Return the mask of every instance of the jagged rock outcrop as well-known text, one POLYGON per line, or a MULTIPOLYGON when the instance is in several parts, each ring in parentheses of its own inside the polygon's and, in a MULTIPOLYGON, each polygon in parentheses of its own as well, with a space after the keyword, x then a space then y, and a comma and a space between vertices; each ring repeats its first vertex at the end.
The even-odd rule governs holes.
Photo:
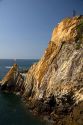
POLYGON ((7 74, 6 75, 2 80, 0 83, 0 86, 1 90, 5 90, 11 92, 20 92, 21 95, 23 91, 24 93, 24 79, 23 75, 19 72, 19 68, 17 64, 14 64, 7 74))
POLYGON ((15 65, 13 66, 12 67, 3 79, 2 78, 1 85, 1 89, 5 89, 5 90, 9 88, 12 89, 15 87, 16 80, 18 76, 18 68, 17 64, 13 64, 15 65))
POLYGON ((51 40, 49 43, 48 47, 45 52, 43 56, 38 63, 32 66, 28 71, 26 80, 25 85, 27 89, 24 93, 31 101, 30 105, 35 104, 30 108, 35 108, 36 111, 40 113, 45 113, 49 114, 50 118, 56 121, 54 122, 60 125, 64 124, 65 125, 82 125, 83 123, 83 16, 76 16, 78 17, 68 18, 67 18, 61 21, 53 31, 51 40))
POLYGON ((75 88, 74 86, 82 85, 83 81, 82 82, 83 74, 83 16, 76 16, 78 17, 68 18, 64 19, 53 31, 51 40, 44 54, 44 55, 37 64, 33 65, 30 69, 27 74, 26 84, 26 88, 27 87, 33 83, 33 86, 32 84, 34 91, 36 87, 36 93, 34 96, 39 97, 42 95, 41 98, 44 95, 49 96, 51 93, 52 91, 52 94, 56 95, 56 91, 54 90, 58 89, 57 90, 58 95, 61 87, 61 90, 64 89, 64 91, 60 92, 64 94, 65 91, 72 89, 72 87, 75 88), (37 92, 37 91, 39 91, 39 95, 37 92))
POLYGON ((83 125, 83 16, 75 16, 77 17, 67 18, 65 19, 60 22, 53 31, 51 40, 50 41, 48 47, 45 52, 43 56, 38 63, 33 65, 28 71, 25 79, 21 85, 21 86, 20 85, 19 87, 20 81, 18 79, 18 83, 17 85, 19 89, 22 85, 23 85, 22 97, 26 97, 29 108, 33 109, 34 112, 46 115, 48 115, 50 120, 51 118, 58 125, 83 125))

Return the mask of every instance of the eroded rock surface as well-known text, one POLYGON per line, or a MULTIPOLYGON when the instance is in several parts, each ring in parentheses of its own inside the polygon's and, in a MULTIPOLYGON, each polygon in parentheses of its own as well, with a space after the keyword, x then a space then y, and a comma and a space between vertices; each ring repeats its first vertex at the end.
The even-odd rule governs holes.
POLYGON ((11 92, 20 92, 21 95, 23 91, 24 93, 24 79, 23 75, 19 72, 19 68, 17 64, 14 64, 7 74, 6 75, 2 80, 1 82, 0 80, 0 86, 1 90, 5 90, 11 92))
POLYGON ((1 89, 9 89, 7 88, 13 89, 15 86, 16 80, 18 76, 18 68, 17 64, 13 64, 15 65, 13 66, 12 67, 3 79, 2 78, 1 85, 1 89))
POLYGON ((27 74, 26 83, 25 81, 26 88, 28 88, 24 93, 28 98, 31 102, 31 108, 35 109, 34 111, 41 113, 49 114, 50 118, 54 120, 57 125, 63 125, 61 124, 68 125, 82 125, 83 123, 83 16, 76 16, 78 17, 68 18, 64 19, 61 23, 59 23, 55 29, 53 31, 51 40, 49 43, 48 47, 45 52, 43 56, 38 63, 32 66, 29 70, 27 74))
MULTIPOLYGON (((52 35, 52 37, 46 50, 43 56, 39 61, 38 63, 33 65, 28 71, 26 77, 22 83, 23 84, 20 84, 20 80, 18 78, 18 82, 16 82, 19 89, 23 85, 22 97, 26 97, 26 98, 29 108, 33 109, 34 112, 41 114, 48 115, 51 120, 55 121, 55 124, 60 125, 83 125, 83 16, 78 16, 71 18, 67 18, 61 21, 54 29, 52 35)), ((4 79, 1 81, 5 81, 4 79)))

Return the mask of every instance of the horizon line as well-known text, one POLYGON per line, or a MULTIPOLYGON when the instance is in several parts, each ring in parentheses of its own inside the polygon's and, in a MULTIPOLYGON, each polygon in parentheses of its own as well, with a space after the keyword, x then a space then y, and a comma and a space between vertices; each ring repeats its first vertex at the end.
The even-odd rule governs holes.
POLYGON ((40 60, 37 58, 38 59, 34 58, 36 59, 32 58, 19 58, 15 59, 11 58, 0 58, 0 60, 11 60, 9 59, 14 60, 40 60))

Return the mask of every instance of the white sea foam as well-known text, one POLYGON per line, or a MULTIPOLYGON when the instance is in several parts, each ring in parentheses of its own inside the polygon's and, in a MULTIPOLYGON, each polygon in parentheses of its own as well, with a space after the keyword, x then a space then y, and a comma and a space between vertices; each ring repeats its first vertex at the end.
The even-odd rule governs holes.
POLYGON ((5 66, 6 69, 8 69, 12 68, 12 66, 5 66))

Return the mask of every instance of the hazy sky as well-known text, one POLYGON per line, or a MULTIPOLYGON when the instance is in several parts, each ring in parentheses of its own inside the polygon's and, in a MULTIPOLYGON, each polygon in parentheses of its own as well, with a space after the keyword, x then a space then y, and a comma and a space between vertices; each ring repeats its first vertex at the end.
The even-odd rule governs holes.
POLYGON ((22 58, 26 59, 31 58, 40 58, 43 53, 43 52, 47 46, 48 42, 50 41, 51 35, 53 29, 60 20, 66 17, 71 16, 72 16, 72 12, 74 8, 77 12, 77 14, 83 14, 83 0, 0 0, 0 58, 22 58))

